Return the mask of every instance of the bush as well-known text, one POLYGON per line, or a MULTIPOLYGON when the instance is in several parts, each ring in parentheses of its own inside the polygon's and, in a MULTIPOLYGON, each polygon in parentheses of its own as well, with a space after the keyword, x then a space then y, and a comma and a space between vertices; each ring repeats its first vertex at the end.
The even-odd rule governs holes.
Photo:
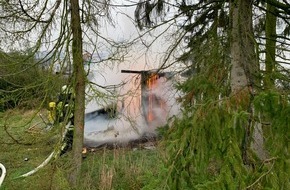
POLYGON ((65 79, 62 75, 55 75, 49 72, 50 71, 41 70, 40 63, 37 63, 33 57, 24 53, 19 52, 15 52, 7 54, 2 52, 0 55, 0 97, 0 111, 4 111, 15 107, 26 108, 30 109, 39 106, 46 105, 48 101, 55 97, 57 92, 64 83, 65 79))

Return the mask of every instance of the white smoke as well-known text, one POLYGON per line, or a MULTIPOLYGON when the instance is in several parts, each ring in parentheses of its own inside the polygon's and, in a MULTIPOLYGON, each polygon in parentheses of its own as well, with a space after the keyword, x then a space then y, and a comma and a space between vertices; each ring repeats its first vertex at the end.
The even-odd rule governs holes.
MULTIPOLYGON (((154 116, 154 120, 149 124, 145 119, 146 115, 143 111, 147 109, 141 106, 141 95, 140 76, 133 74, 118 73, 113 71, 105 81, 103 77, 103 85, 109 85, 118 84, 125 81, 125 85, 115 90, 116 98, 113 100, 102 101, 108 103, 117 105, 117 111, 116 118, 111 118, 106 114, 89 114, 105 106, 100 103, 101 99, 106 99, 106 97, 94 99, 89 101, 88 102, 86 110, 87 115, 85 123, 85 145, 93 147, 97 147, 106 144, 123 144, 149 135, 152 136, 156 135, 156 128, 165 125, 169 117, 178 113, 179 111, 179 106, 176 102, 177 93, 173 86, 173 80, 168 80, 163 77, 159 78, 156 82, 156 88, 153 88, 149 93, 165 103, 161 108, 160 105, 152 105, 151 110, 154 116)), ((93 82, 101 82, 101 80, 93 74, 90 75, 93 82)), ((97 73, 92 68, 92 73, 97 73)), ((93 96, 93 93, 89 95, 93 96)))

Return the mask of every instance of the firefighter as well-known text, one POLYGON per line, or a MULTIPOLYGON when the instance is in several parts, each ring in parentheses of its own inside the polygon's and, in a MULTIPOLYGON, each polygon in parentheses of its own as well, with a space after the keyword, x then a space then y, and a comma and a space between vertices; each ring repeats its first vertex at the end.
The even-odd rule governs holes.
POLYGON ((55 123, 56 117, 56 103, 54 102, 50 102, 49 105, 49 109, 48 116, 49 124, 53 125, 55 123))
POLYGON ((73 119, 74 99, 72 91, 73 90, 66 85, 64 85, 61 90, 60 95, 59 93, 57 104, 56 103, 57 109, 57 121, 59 122, 63 122, 67 116, 68 119, 71 123, 73 126, 73 119))
POLYGON ((72 89, 67 86, 68 85, 64 85, 62 88, 60 93, 58 97, 58 101, 56 106, 57 108, 57 121, 60 122, 58 123, 63 122, 67 119, 68 123, 70 120, 70 124, 71 125, 67 126, 65 135, 63 141, 63 146, 62 146, 60 155, 62 155, 64 154, 72 149, 73 138, 74 128, 74 114, 73 116, 74 108, 74 95, 72 89))

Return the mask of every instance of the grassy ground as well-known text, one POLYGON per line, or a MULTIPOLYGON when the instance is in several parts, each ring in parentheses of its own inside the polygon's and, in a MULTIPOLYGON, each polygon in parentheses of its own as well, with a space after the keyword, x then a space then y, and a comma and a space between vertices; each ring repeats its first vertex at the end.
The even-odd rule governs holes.
MULTIPOLYGON (((25 178, 16 178, 19 176, 33 169, 43 162, 54 149, 59 139, 60 130, 56 129, 49 131, 44 130, 45 126, 38 114, 32 111, 12 110, 0 114, 0 162, 5 165, 7 171, 7 175, 1 188, 6 190, 33 189, 69 189, 67 178, 70 171, 70 154, 65 155, 60 158, 53 160, 49 164, 33 175, 25 178)), ((158 165, 161 164, 161 155, 159 150, 146 150, 139 148, 133 150, 129 148, 122 148, 110 150, 103 148, 93 152, 89 152, 83 161, 82 168, 82 175, 80 179, 80 184, 78 189, 114 189, 118 190, 125 189, 140 189, 145 186, 151 180, 158 177, 159 169, 158 165)))

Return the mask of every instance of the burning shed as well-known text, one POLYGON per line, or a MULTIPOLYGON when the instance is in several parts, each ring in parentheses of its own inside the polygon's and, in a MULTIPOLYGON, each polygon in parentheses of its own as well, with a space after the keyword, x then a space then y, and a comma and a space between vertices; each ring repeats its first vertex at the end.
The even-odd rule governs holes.
POLYGON ((130 97, 129 93, 127 100, 125 98, 125 104, 129 104, 124 106, 124 102, 122 100, 122 108, 116 108, 116 112, 114 112, 115 117, 106 117, 106 110, 97 110, 86 114, 85 131, 85 145, 91 147, 97 147, 106 144, 122 144, 141 139, 154 137, 156 135, 155 131, 156 127, 164 125, 169 117, 176 113, 178 109, 174 96, 176 95, 171 81, 172 73, 168 72, 158 72, 155 70, 143 70, 139 71, 133 70, 121 70, 121 73, 123 73, 139 75, 140 82, 138 82, 139 91, 138 96, 130 97), (130 104, 132 98, 137 99, 133 105, 130 104))
POLYGON ((171 77, 172 74, 169 72, 158 72, 155 70, 144 70, 140 71, 132 70, 121 70, 122 73, 140 74, 141 76, 141 107, 143 112, 143 116, 146 122, 149 127, 155 124, 153 124, 158 118, 158 120, 163 117, 164 119, 168 110, 167 109, 166 100, 162 97, 160 93, 158 93, 160 89, 160 85, 162 85, 162 81, 166 80, 171 77))

